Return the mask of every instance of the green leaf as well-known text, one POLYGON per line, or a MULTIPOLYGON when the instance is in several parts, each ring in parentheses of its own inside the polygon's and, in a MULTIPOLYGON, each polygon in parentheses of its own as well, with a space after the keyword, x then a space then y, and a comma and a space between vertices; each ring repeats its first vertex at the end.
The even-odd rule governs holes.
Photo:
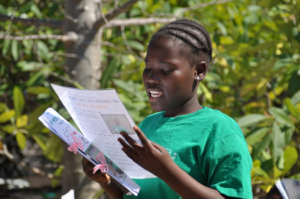
POLYGON ((288 90, 287 91, 290 96, 291 96, 300 91, 300 70, 298 71, 294 71, 289 81, 288 88, 288 90))
POLYGON ((121 80, 117 80, 117 79, 113 81, 114 83, 115 84, 122 89, 123 89, 129 93, 135 96, 138 91, 138 84, 133 83, 132 81, 128 81, 128 82, 121 80))
POLYGON ((275 120, 282 124, 283 124, 290 127, 294 127, 294 125, 291 121, 289 117, 284 111, 285 110, 281 109, 278 108, 273 107, 269 109, 269 112, 274 116, 275 120))
POLYGON ((32 51, 32 46, 33 48, 34 41, 30 40, 24 40, 22 41, 24 52, 26 55, 30 55, 32 51))
MULTIPOLYGON (((29 133, 33 132, 35 132, 30 130, 34 130, 31 128, 36 128, 37 125, 38 124, 40 124, 40 120, 39 122, 38 118, 48 107, 52 105, 52 104, 51 100, 50 102, 43 104, 39 106, 35 109, 29 114, 29 122, 28 129, 30 129, 29 133)), ((37 127, 38 129, 39 127, 39 126, 37 127)))
POLYGON ((40 41, 37 42, 38 53, 41 57, 42 58, 46 59, 50 57, 51 53, 50 55, 49 50, 47 46, 44 42, 40 41))
POLYGON ((0 115, 0 123, 4 123, 8 121, 12 118, 14 117, 15 113, 15 111, 14 110, 10 110, 10 111, 5 112, 1 114, 0 115))
POLYGON ((20 149, 23 150, 26 146, 26 138, 22 132, 17 132, 16 137, 17 143, 20 149))
POLYGON ((40 86, 36 86, 34 87, 30 87, 26 89, 27 93, 38 95, 39 94, 45 94, 50 95, 50 91, 51 92, 49 88, 40 86))
POLYGON ((14 60, 17 60, 19 56, 18 51, 18 42, 15 40, 13 40, 12 43, 11 52, 14 60))
POLYGON ((2 126, 1 129, 2 130, 5 132, 9 133, 13 133, 16 129, 13 125, 4 125, 6 126, 2 126))
POLYGON ((18 118, 21 114, 23 110, 24 106, 25 103, 23 94, 20 88, 16 86, 15 86, 13 90, 13 100, 16 113, 16 117, 18 118))
POLYGON ((62 174, 64 167, 63 166, 59 166, 55 171, 53 175, 57 177, 60 177, 62 174))
POLYGON ((7 110, 8 108, 6 104, 2 103, 0 103, 0 112, 3 112, 7 110))
POLYGON ((295 105, 300 102, 300 91, 299 91, 295 93, 291 99, 292 103, 295 105))
POLYGON ((281 130, 276 122, 274 122, 273 125, 272 129, 273 141, 273 161, 274 163, 279 159, 283 152, 283 148, 284 148, 286 143, 285 142, 285 138, 284 134, 281 130))
POLYGON ((296 148, 291 146, 287 146, 284 152, 284 163, 283 174, 286 174, 296 163, 298 159, 298 155, 297 150, 296 148))
POLYGON ((141 51, 145 50, 144 49, 144 45, 143 45, 140 43, 136 41, 132 40, 131 40, 127 42, 128 46, 129 46, 134 49, 141 51))
POLYGON ((4 40, 2 50, 2 54, 4 57, 7 53, 10 47, 11 41, 13 40, 4 40))
POLYGON ((46 152, 46 142, 48 141, 43 138, 46 137, 40 134, 37 134, 32 136, 36 143, 40 146, 44 153, 45 150, 46 152))
POLYGON ((204 92, 203 93, 206 99, 210 102, 214 99, 213 98, 212 94, 207 87, 206 85, 201 82, 199 83, 198 92, 200 93, 204 92))
POLYGON ((227 36, 221 36, 220 39, 221 44, 228 45, 230 45, 234 43, 233 39, 231 37, 227 36))
POLYGON ((287 98, 284 100, 284 103, 289 111, 294 117, 299 118, 300 118, 300 110, 299 112, 294 104, 293 104, 291 99, 287 98))
POLYGON ((272 140, 272 134, 270 133, 271 134, 266 134, 268 135, 264 137, 262 141, 263 142, 258 143, 255 147, 252 154, 253 159, 257 159, 257 157, 264 149, 265 151, 265 148, 269 146, 272 140))
POLYGON ((44 75, 42 72, 43 71, 38 71, 40 72, 35 73, 32 75, 31 75, 30 79, 26 82, 26 86, 30 87, 31 86, 35 85, 41 82, 42 82, 44 75))
POLYGON ((23 115, 19 117, 16 122, 16 126, 19 128, 21 128, 27 126, 28 122, 28 116, 27 115, 23 115))
POLYGON ((227 34, 226 28, 223 23, 219 22, 218 21, 217 26, 222 34, 224 35, 228 35, 227 34))
POLYGON ((105 69, 101 78, 101 86, 102 88, 106 88, 108 85, 110 80, 111 81, 113 77, 113 76, 119 67, 120 66, 119 59, 112 59, 112 60, 109 64, 105 69))
POLYGON ((36 70, 36 69, 40 68, 41 64, 42 63, 36 62, 29 62, 25 61, 21 61, 17 63, 17 67, 21 69, 21 71, 29 71, 36 70))
POLYGON ((47 141, 45 153, 46 157, 55 162, 59 162, 61 160, 63 153, 63 147, 61 141, 56 135, 52 134, 51 135, 48 141, 47 141))
POLYGON ((42 16, 42 12, 41 14, 40 9, 35 5, 37 4, 31 4, 31 11, 39 18, 43 17, 42 16))
POLYGON ((261 168, 261 164, 259 160, 255 160, 253 163, 252 171, 254 171, 256 175, 262 176, 263 177, 267 179, 268 178, 269 178, 268 174, 261 168))
POLYGON ((266 116, 265 116, 261 114, 249 114, 243 117, 238 119, 238 123, 242 128, 245 127, 252 125, 253 125, 266 119, 266 116))
POLYGON ((246 140, 248 144, 252 146, 253 145, 261 141, 262 141, 262 140, 268 132, 269 130, 269 128, 261 128, 257 130, 252 133, 246 137, 246 140))

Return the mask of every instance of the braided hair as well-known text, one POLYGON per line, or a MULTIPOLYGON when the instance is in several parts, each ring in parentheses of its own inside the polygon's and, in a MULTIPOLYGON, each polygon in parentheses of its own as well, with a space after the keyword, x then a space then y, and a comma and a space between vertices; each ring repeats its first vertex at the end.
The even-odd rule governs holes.
POLYGON ((150 41, 149 47, 153 41, 161 36, 170 36, 181 41, 190 48, 191 52, 191 60, 193 65, 199 63, 204 59, 208 64, 212 59, 212 46, 209 34, 204 27, 196 22, 189 20, 185 19, 181 19, 170 23, 166 25, 157 31, 152 37, 150 41))

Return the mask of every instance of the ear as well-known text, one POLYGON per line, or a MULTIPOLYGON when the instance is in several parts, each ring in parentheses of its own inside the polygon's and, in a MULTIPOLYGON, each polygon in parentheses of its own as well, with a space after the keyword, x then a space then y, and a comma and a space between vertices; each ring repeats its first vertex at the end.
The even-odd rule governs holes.
POLYGON ((206 75, 208 68, 208 63, 206 61, 202 61, 196 65, 195 68, 195 79, 198 81, 200 81, 204 79, 206 75))

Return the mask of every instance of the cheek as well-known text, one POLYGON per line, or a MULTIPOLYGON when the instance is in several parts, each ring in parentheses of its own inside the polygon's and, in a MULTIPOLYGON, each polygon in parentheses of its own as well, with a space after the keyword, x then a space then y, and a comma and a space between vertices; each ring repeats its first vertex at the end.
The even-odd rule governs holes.
POLYGON ((190 74, 188 73, 186 74, 178 73, 173 80, 171 84, 174 88, 181 90, 183 90, 188 91, 192 89, 192 87, 194 80, 190 74))
POLYGON ((165 89, 168 91, 166 93, 168 98, 174 98, 172 97, 179 98, 183 98, 190 97, 191 93, 192 95, 194 80, 190 78, 184 78, 180 77, 182 78, 173 78, 164 82, 166 86, 165 85, 165 89))

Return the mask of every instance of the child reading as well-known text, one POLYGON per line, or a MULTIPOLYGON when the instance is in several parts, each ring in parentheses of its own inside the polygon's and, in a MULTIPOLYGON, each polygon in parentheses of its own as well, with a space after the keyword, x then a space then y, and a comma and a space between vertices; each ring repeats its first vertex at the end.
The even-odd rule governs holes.
POLYGON ((157 198, 170 199, 183 198, 188 199, 247 198, 252 198, 250 171, 252 166, 252 161, 243 135, 238 125, 233 119, 219 111, 199 105, 197 94, 197 88, 200 81, 204 79, 210 62, 212 58, 212 47, 209 35, 202 25, 190 20, 182 19, 173 22, 164 26, 154 34, 149 44, 145 60, 146 66, 143 73, 144 84, 152 109, 157 112, 150 115, 143 120, 138 127, 133 127, 140 140, 141 144, 132 139, 126 132, 121 132, 122 138, 118 139, 128 157, 147 170, 155 174, 157 178, 134 180, 140 185, 141 190, 138 196, 128 196, 122 193, 109 179, 106 174, 100 173, 92 174, 92 165, 85 160, 83 162, 83 168, 90 177, 101 184, 104 189, 111 198, 128 198, 152 199, 157 198))

